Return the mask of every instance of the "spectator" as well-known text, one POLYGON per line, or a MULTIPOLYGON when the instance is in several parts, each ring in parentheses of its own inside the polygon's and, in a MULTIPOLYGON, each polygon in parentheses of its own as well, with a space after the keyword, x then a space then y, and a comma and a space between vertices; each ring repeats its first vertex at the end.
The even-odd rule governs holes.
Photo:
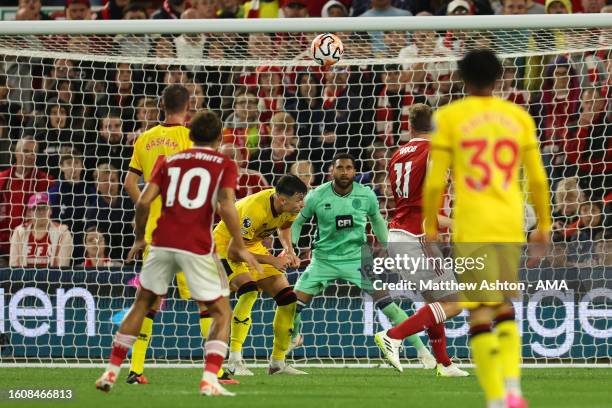
POLYGON ((21 15, 18 18, 16 15, 16 20, 52 20, 49 16, 40 9, 42 5, 40 0, 19 0, 18 5, 17 15, 21 15))
POLYGON ((324 118, 322 93, 320 80, 316 75, 306 72, 298 74, 297 81, 298 85, 296 95, 287 101, 286 110, 295 118, 296 124, 296 133, 298 137, 298 145, 300 149, 313 149, 320 145, 321 128, 320 124, 322 123, 324 118))
POLYGON ((287 173, 291 165, 297 158, 297 150, 295 144, 295 129, 293 117, 285 112, 278 112, 270 119, 271 131, 271 143, 270 148, 258 150, 249 161, 249 168, 253 170, 257 170, 262 173, 270 185, 275 185, 279 178, 287 173))
POLYGON ((75 260, 79 263, 83 256, 83 248, 81 244, 83 241, 83 232, 85 229, 85 219, 88 197, 95 193, 94 189, 84 181, 84 170, 83 159, 80 155, 66 154, 61 156, 59 165, 62 173, 57 181, 49 190, 49 202, 52 209, 52 220, 58 220, 64 224, 73 232, 75 245, 73 256, 75 260))
POLYGON ((85 150, 85 164, 88 169, 97 167, 99 163, 111 163, 116 170, 127 171, 128 166, 132 151, 131 146, 127 146, 122 129, 122 121, 119 113, 115 111, 110 111, 108 115, 98 121, 98 136, 96 142, 88 145, 85 150))
POLYGON ((195 10, 198 14, 199 18, 206 19, 213 19, 217 17, 217 0, 191 0, 191 8, 195 10))
POLYGON ((24 222, 24 210, 30 196, 38 192, 46 192, 54 180, 44 172, 35 167, 37 147, 36 141, 29 137, 24 137, 16 143, 14 154, 15 164, 0 173, 0 257, 6 257, 9 253, 9 239, 13 229, 24 222))
POLYGON ((134 72, 130 64, 124 63, 120 63, 116 65, 116 70, 109 72, 113 79, 107 83, 107 89, 96 99, 96 115, 98 118, 108 116, 110 110, 116 109, 119 113, 122 120, 122 130, 129 133, 135 129, 135 111, 134 107, 137 95, 139 94, 134 81, 134 72))
POLYGON ((281 7, 283 17, 288 18, 305 18, 309 16, 308 11, 308 0, 281 0, 282 9, 281 7))
POLYGON ((612 125, 606 123, 605 118, 606 113, 604 109, 605 101, 597 89, 591 88, 583 90, 581 97, 580 114, 577 127, 571 129, 570 134, 566 142, 565 149, 566 159, 565 164, 569 167, 575 167, 578 173, 581 187, 589 200, 602 200, 607 192, 612 191, 612 125))
POLYGON ((314 167, 309 160, 299 160, 295 162, 290 166, 289 173, 298 176, 306 185, 309 189, 315 186, 315 176, 314 167))
POLYGON ((219 0, 217 3, 218 8, 217 13, 217 18, 245 18, 244 10, 244 6, 242 5, 240 0, 219 0))
MULTIPOLYGON (((199 59, 203 58, 206 41, 206 35, 203 33, 188 34, 186 33, 174 38, 174 42, 177 58, 195 59, 199 59)), ((195 19, 204 18, 202 15, 200 10, 192 7, 185 10, 181 15, 181 19, 195 19)), ((198 4, 206 3, 206 1, 200 1, 198 4)))
POLYGON ((348 10, 345 4, 340 1, 336 0, 330 0, 325 3, 321 11, 321 16, 326 18, 331 17, 348 17, 348 10))
POLYGON ((266 66, 261 66, 256 68, 257 80, 258 109, 260 114, 259 119, 261 123, 267 123, 274 113, 283 110, 284 106, 282 74, 282 70, 278 67, 266 66))
POLYGON ((426 102, 430 107, 438 108, 449 103, 457 96, 459 92, 456 88, 456 84, 453 82, 452 77, 456 64, 453 62, 435 62, 427 64, 427 77, 431 85, 426 91, 426 102))
POLYGON ((73 130, 72 122, 65 106, 51 100, 47 107, 47 115, 42 117, 37 127, 36 139, 39 152, 37 159, 37 167, 52 175, 55 179, 59 174, 58 170, 60 150, 64 147, 84 149, 84 141, 82 132, 73 130), (75 144, 73 140, 79 142, 75 144))
POLYGON ((65 16, 67 20, 88 20, 92 19, 91 5, 89 0, 66 0, 65 9, 65 16))
POLYGON ((517 71, 518 71, 512 60, 505 60, 503 66, 503 72, 501 80, 497 84, 498 88, 494 91, 494 95, 498 97, 512 102, 527 108, 530 96, 529 93, 518 89, 516 85, 517 71))
POLYGON ((103 233, 94 226, 91 226, 85 232, 83 242, 83 246, 85 249, 85 260, 79 265, 88 268, 101 268, 118 267, 122 266, 121 262, 114 261, 109 258, 107 254, 106 238, 103 233))
POLYGON ((256 150, 259 145, 259 129, 258 122, 259 114, 257 97, 251 91, 244 90, 238 90, 234 97, 234 112, 225 120, 223 132, 223 142, 237 145, 239 148, 246 149, 245 156, 249 156, 248 149, 252 150, 256 150))
POLYGON ((125 8, 129 6, 130 0, 107 0, 105 5, 101 9, 95 13, 95 19, 100 20, 119 20, 123 19, 125 8))
POLYGON ((134 208, 132 202, 123 192, 121 188, 118 170, 110 164, 104 163, 98 165, 94 173, 95 193, 88 198, 88 205, 86 216, 88 226, 95 226, 101 231, 108 235, 110 248, 109 255, 111 259, 123 259, 133 242, 133 232, 132 223, 134 215, 134 208))
POLYGON ((253 194, 270 187, 264 176, 259 171, 253 170, 247 168, 247 162, 242 150, 233 144, 225 143, 220 146, 219 151, 234 160, 238 165, 238 178, 236 195, 236 199, 240 199, 252 194, 253 194))
POLYGON ((584 201, 584 195, 579 186, 579 181, 577 177, 569 177, 560 180, 554 191, 553 200, 553 233, 552 238, 554 242, 563 242, 569 239, 575 234, 578 218, 578 211, 580 206, 584 201))
POLYGON ((188 90, 190 96, 189 109, 189 117, 193 117, 195 114, 201 110, 207 109, 206 103, 206 99, 202 87, 199 83, 192 83, 194 82, 185 84, 185 86, 188 90))
MULTIPOLYGON (((525 89, 532 91, 539 91, 542 86, 544 74, 544 68, 555 61, 555 55, 535 55, 527 58, 525 69, 525 89)), ((561 49, 567 44, 566 31, 557 29, 551 30, 535 30, 532 35, 528 44, 528 49, 533 52, 548 50, 552 48, 561 49)), ((568 0, 546 0, 545 5, 546 14, 572 14, 572 3, 568 0)))
POLYGON ((598 261, 597 246, 597 241, 602 239, 604 231, 604 223, 603 204, 600 202, 586 202, 580 205, 577 228, 576 234, 572 236, 571 240, 568 246, 568 260, 572 266, 581 267, 587 267, 596 266, 598 261))
POLYGON ((244 18, 275 18, 279 17, 280 4, 280 0, 271 0, 269 1, 247 1, 244 5, 244 18))
POLYGON ((413 14, 409 11, 397 8, 392 6, 391 0, 371 0, 369 9, 359 16, 364 17, 378 17, 401 16, 410 16, 413 14))
POLYGON ((578 81, 573 69, 566 57, 558 57, 554 62, 546 67, 545 79, 542 92, 533 96, 534 100, 531 106, 531 112, 538 126, 539 136, 544 164, 550 177, 554 179, 562 176, 563 149, 568 138, 570 128, 576 124, 578 112, 580 93, 578 81))
MULTIPOLYGON (((8 127, 3 136, 12 140, 17 139, 23 128, 27 126, 21 113, 22 109, 21 104, 8 98, 9 93, 10 91, 8 87, 6 75, 0 75, 0 114, 4 121, 4 125, 8 127)), ((9 163, 6 161, 2 163, 9 163)))
POLYGON ((446 15, 452 15, 456 16, 463 15, 472 15, 473 13, 471 5, 469 1, 465 0, 454 0, 447 4, 446 15))
POLYGON ((500 0, 499 4, 494 6, 495 14, 511 15, 534 14, 545 14, 545 9, 544 5, 532 0, 500 0))
POLYGON ((187 0, 164 0, 160 9, 159 9, 151 15, 151 19, 179 19, 181 14, 187 7, 187 0))
POLYGON ((408 140, 409 127, 408 116, 408 112, 409 106, 415 103, 415 97, 410 93, 405 92, 405 86, 400 81, 400 67, 396 64, 389 64, 384 67, 384 71, 380 74, 382 85, 377 95, 376 108, 376 132, 380 140, 388 146, 396 146, 400 140, 408 140))
POLYGON ((158 124, 160 120, 160 116, 159 101, 156 99, 147 97, 139 98, 136 108, 136 113, 137 127, 135 131, 129 134, 126 142, 129 145, 133 145, 138 136, 143 132, 158 124))
POLYGON ((352 98, 349 91, 349 77, 350 71, 348 67, 335 65, 330 71, 325 74, 325 86, 323 90, 324 125, 323 130, 322 141, 325 146, 340 148, 348 146, 350 129, 350 112, 357 108, 358 98, 352 98))
MULTIPOLYGON (((131 57, 147 57, 150 55, 153 45, 153 40, 150 35, 119 34, 115 36, 114 41, 118 47, 118 54, 131 57)), ((148 15, 146 7, 139 3, 129 3, 123 10, 123 20, 139 20, 148 19, 148 15)))
POLYGON ((70 266, 72 259, 73 239, 67 226, 52 221, 48 195, 42 191, 29 197, 28 204, 28 216, 24 223, 16 227, 11 236, 10 245, 10 267, 36 267, 57 268, 70 266))

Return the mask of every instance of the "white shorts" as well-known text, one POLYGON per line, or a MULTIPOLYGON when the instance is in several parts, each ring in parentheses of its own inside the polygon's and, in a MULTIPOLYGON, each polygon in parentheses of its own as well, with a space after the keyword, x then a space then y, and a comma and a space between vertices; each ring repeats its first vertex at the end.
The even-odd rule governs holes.
POLYGON ((142 288, 161 296, 165 296, 169 285, 176 273, 183 271, 192 299, 203 302, 211 302, 223 296, 229 296, 229 286, 226 275, 214 254, 199 255, 183 251, 165 248, 151 247, 140 274, 140 283, 142 288))
MULTIPOLYGON (((389 257, 395 258, 397 257, 413 259, 418 262, 417 267, 409 270, 401 269, 396 271, 403 279, 416 285, 417 291, 434 300, 440 300, 457 292, 456 290, 448 289, 441 289, 427 290, 426 285, 430 282, 437 284, 441 282, 447 282, 456 281, 453 271, 443 267, 443 254, 438 248, 432 245, 425 245, 422 240, 424 236, 416 236, 404 231, 398 230, 390 230, 388 236, 389 257), (439 263, 434 262, 433 259, 438 259, 439 263)), ((412 262, 408 265, 415 265, 412 262)))

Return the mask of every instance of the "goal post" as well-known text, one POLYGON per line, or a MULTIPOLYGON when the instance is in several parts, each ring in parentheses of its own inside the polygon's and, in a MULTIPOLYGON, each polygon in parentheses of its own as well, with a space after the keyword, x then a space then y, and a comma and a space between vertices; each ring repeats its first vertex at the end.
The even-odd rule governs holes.
MULTIPOLYGON (((191 94, 190 112, 211 108, 224 122, 222 151, 240 163, 239 198, 267 187, 288 171, 298 175, 314 188, 328 179, 329 163, 336 152, 349 151, 358 159, 359 181, 374 188, 385 218, 394 211, 386 165, 393 149, 410 138, 409 107, 422 102, 435 109, 464 96, 455 62, 469 49, 486 47, 497 51, 505 70, 494 94, 524 106, 536 120, 540 147, 551 185, 556 228, 552 253, 544 259, 527 259, 522 278, 532 283, 563 275, 569 288, 534 292, 515 307, 523 336, 523 363, 535 366, 609 366, 612 353, 612 58, 612 14, 571 15, 351 18, 3 22, 0 26, 0 166, 9 172, 0 181, 0 255, 8 258, 11 237, 18 226, 33 221, 26 204, 31 194, 48 190, 53 220, 70 230, 72 254, 59 268, 44 266, 45 251, 38 243, 22 242, 24 265, 0 269, 0 365, 88 366, 100 363, 110 348, 112 335, 131 303, 138 283, 137 269, 122 262, 132 241, 133 205, 121 187, 138 134, 163 120, 159 95, 168 84, 184 84, 191 94), (36 141, 35 167, 57 180, 51 187, 19 182, 9 170, 21 152, 24 137, 36 141), (316 65, 310 57, 310 41, 320 32, 336 32, 344 43, 344 58, 329 70, 316 65)), ((374 307, 371 297, 344 281, 330 286, 302 312, 304 345, 290 356, 300 365, 372 367, 383 363, 371 336, 390 322, 374 307)), ((156 319, 147 365, 172 366, 199 365, 204 356, 195 303, 181 299, 173 288, 156 319)), ((274 301, 262 295, 254 305, 251 330, 243 349, 248 364, 259 364, 271 354, 274 301)), ((469 363, 466 317, 464 313, 446 323, 449 353, 457 361, 469 363)), ((406 311, 422 305, 422 298, 407 292, 391 293, 406 311)), ((315 228, 307 224, 300 245, 308 254, 315 228)), ((415 362, 415 351, 406 347, 406 362, 415 362)), ((286 274, 293 285, 302 270, 286 274)), ((530 205, 526 211, 527 224, 534 223, 530 205)))

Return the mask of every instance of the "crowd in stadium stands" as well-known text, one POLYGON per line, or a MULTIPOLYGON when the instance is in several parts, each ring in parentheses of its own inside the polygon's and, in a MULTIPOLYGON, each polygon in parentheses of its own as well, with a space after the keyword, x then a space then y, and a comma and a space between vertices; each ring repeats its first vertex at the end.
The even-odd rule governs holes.
MULTIPOLYGON (((220 69, 216 67, 98 63, 65 59, 18 58, 5 56, 0 68, 0 226, 0 257, 12 266, 66 266, 107 267, 120 265, 133 239, 134 205, 121 186, 137 136, 163 120, 157 100, 165 86, 176 83, 186 86, 192 96, 190 113, 207 108, 217 111, 224 122, 222 151, 240 165, 238 199, 266 188, 288 171, 299 176, 313 188, 328 179, 330 160, 338 150, 348 150, 360 159, 358 181, 370 185, 378 195, 383 213, 394 211, 386 167, 393 148, 409 138, 408 107, 416 101, 439 107, 463 96, 450 62, 389 64, 382 66, 335 66, 328 70, 299 67, 258 66, 220 69)), ((536 120, 542 155, 550 178, 554 213, 554 238, 557 253, 544 262, 554 265, 612 265, 612 134, 612 35, 593 32, 603 51, 554 56, 533 55, 504 61, 504 76, 495 94, 524 106, 536 120)), ((89 0, 66 0, 64 12, 49 15, 41 10, 41 0, 19 0, 16 20, 44 20, 216 18, 384 16, 612 12, 608 0, 570 0, 546 0, 545 5, 531 0, 430 0, 341 0, 321 1, 292 0, 245 2, 238 0, 177 0, 153 1, 109 0, 101 7, 92 7, 89 0)), ((278 57, 303 56, 308 36, 296 34, 272 35, 257 33, 248 35, 227 34, 222 38, 210 34, 171 36, 116 36, 112 38, 54 38, 68 51, 89 45, 91 53, 101 52, 90 43, 98 41, 118 55, 221 59, 225 57, 268 60, 273 41, 282 42, 278 57)), ((510 38, 508 33, 415 32, 408 38, 404 32, 371 33, 370 37, 342 34, 348 56, 397 56, 414 61, 416 57, 457 56, 465 50, 500 43, 536 52, 542 40, 567 44, 568 34, 560 30, 541 32, 515 30, 510 38)))

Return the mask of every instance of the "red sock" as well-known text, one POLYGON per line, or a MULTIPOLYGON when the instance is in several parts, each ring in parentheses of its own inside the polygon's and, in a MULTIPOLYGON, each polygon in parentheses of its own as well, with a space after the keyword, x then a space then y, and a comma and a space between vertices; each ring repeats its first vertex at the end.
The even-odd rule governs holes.
POLYGON ((110 358, 110 364, 117 366, 121 366, 126 357, 129 349, 121 345, 113 344, 113 345, 110 358))
POLYGON ((213 373, 216 375, 222 365, 224 360, 223 356, 216 353, 207 353, 205 359, 205 371, 213 373))
POLYGON ((439 363, 446 367, 450 365, 451 361, 447 353, 446 346, 446 340, 444 323, 439 323, 432 326, 428 329, 428 334, 433 353, 438 363, 439 363))
POLYGON ((402 340, 412 335, 427 329, 436 324, 436 317, 430 305, 426 305, 421 308, 413 315, 395 327, 387 331, 388 336, 394 339, 402 340))

